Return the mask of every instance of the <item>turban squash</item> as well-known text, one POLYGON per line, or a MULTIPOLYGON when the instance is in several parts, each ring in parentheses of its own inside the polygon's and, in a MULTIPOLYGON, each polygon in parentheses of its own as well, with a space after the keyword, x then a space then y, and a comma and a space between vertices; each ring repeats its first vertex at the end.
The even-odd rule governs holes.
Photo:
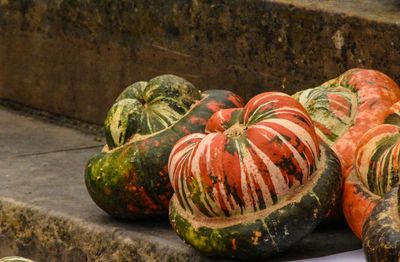
POLYGON ((242 105, 242 99, 229 91, 217 90, 206 91, 202 93, 190 83, 182 78, 172 75, 163 75, 146 82, 138 82, 128 87, 123 91, 109 111, 104 125, 107 144, 101 152, 93 156, 88 162, 85 173, 85 180, 88 191, 95 203, 105 211, 115 217, 132 219, 168 213, 168 206, 172 191, 168 176, 167 164, 169 155, 174 144, 182 137, 191 133, 203 131, 207 121, 213 113, 223 108, 237 107, 242 105))
MULTIPOLYGON (((355 153, 355 159, 353 168, 348 170, 349 174, 344 183, 343 200, 343 211, 350 227, 357 236, 361 239, 363 225, 380 199, 388 192, 392 190, 398 184, 400 176, 400 126, 389 124, 383 124, 373 128, 364 134, 361 138, 355 153)), ((400 101, 391 107, 385 122, 392 122, 400 111, 400 101)))
POLYGON ((360 69, 352 69, 347 71, 338 77, 327 82, 318 87, 305 90, 293 95, 307 110, 314 122, 319 136, 335 151, 341 161, 343 174, 346 178, 347 173, 345 171, 352 166, 356 147, 362 135, 373 127, 382 124, 389 108, 400 99, 400 91, 396 83, 386 75, 380 72, 374 70, 360 69))
POLYGON ((171 153, 168 166, 170 179, 174 192, 170 205, 170 220, 174 229, 183 240, 205 254, 247 259, 254 258, 263 258, 284 250, 313 230, 320 221, 327 216, 340 194, 341 186, 341 168, 340 163, 333 151, 317 137, 312 122, 305 109, 294 99, 286 94, 275 92, 267 92, 259 95, 250 100, 244 108, 222 110, 214 114, 208 122, 206 128, 207 134, 201 133, 192 134, 181 139, 174 147, 171 153))
POLYGON ((398 186, 396 186, 381 199, 380 199, 363 226, 363 231, 362 238, 364 253, 368 261, 400 261, 400 240, 399 201, 399 195, 398 186))

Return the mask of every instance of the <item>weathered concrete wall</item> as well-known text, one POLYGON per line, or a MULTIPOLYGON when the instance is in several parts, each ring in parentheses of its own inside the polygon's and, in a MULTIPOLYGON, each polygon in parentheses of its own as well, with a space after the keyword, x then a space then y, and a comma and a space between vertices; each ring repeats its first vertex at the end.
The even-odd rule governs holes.
MULTIPOLYGON (((52 112, 94 123, 101 123, 109 106, 124 87, 137 80, 145 80, 163 73, 173 73, 185 77, 201 89, 222 88, 233 90, 248 99, 257 93, 267 90, 281 90, 292 93, 302 88, 311 87, 352 67, 378 68, 399 82, 400 78, 400 15, 395 14, 397 0, 380 1, 383 10, 375 3, 371 9, 360 8, 363 14, 341 12, 340 1, 336 6, 330 2, 325 7, 322 1, 299 1, 223 0, 219 1, 147 0, 0 0, 0 97, 52 112), (387 14, 389 19, 379 19, 387 14)), ((359 1, 349 0, 355 7, 359 1)))

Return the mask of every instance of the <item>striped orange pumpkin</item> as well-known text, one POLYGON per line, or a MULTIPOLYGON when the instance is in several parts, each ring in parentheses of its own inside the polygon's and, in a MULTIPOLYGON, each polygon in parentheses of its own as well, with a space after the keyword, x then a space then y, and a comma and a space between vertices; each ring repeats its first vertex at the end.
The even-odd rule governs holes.
POLYGON ((308 111, 316 126, 318 135, 335 151, 340 159, 344 171, 351 167, 354 159, 354 155, 356 147, 362 135, 370 129, 380 124, 382 124, 389 108, 400 99, 400 91, 398 86, 393 80, 383 73, 374 70, 360 69, 351 69, 338 77, 327 82, 318 87, 309 89, 296 93, 294 96, 308 111))
MULTIPOLYGON (((383 124, 371 129, 361 137, 355 153, 355 160, 352 168, 347 170, 348 176, 344 183, 343 202, 343 211, 350 227, 357 236, 361 238, 363 225, 373 209, 381 198, 394 187, 398 184, 400 172, 400 126, 388 124, 383 124)), ((385 121, 386 123, 400 112, 400 101, 391 107, 385 121)))
POLYGON ((294 99, 286 94, 275 92, 266 92, 255 97, 243 108, 222 110, 214 114, 209 120, 206 127, 208 134, 197 133, 182 138, 174 147, 171 153, 168 166, 171 183, 175 193, 171 201, 170 210, 170 222, 181 238, 199 250, 210 255, 228 256, 242 258, 262 258, 285 249, 309 232, 329 213, 340 193, 341 183, 340 164, 334 153, 324 144, 320 144, 311 120, 305 109, 294 99))

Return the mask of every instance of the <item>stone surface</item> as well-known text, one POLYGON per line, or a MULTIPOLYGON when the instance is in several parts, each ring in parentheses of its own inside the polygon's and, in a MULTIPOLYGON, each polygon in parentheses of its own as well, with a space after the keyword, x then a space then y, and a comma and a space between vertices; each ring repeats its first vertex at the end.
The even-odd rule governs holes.
POLYGON ((0 257, 16 254, 39 261, 114 261, 154 260, 160 256, 168 260, 199 260, 201 257, 182 243, 169 227, 167 218, 143 222, 139 224, 113 220, 93 203, 85 188, 83 174, 87 159, 103 147, 103 142, 93 141, 94 137, 75 130, 50 124, 0 109, 0 137, 2 152, 0 159, 0 241, 0 257), (17 140, 18 149, 14 148, 17 140))
POLYGON ((66 129, 60 126, 42 123, 42 126, 37 126, 38 121, 26 116, 20 116, 16 119, 14 119, 15 116, 11 113, 4 110, 0 110, 0 129, 1 131, 0 148, 2 148, 0 159, 3 159, 19 157, 25 157, 43 154, 62 151, 76 150, 94 148, 98 150, 103 141, 97 137, 82 136, 81 132, 71 129, 66 129), (39 128, 36 130, 32 130, 32 128, 39 128), (67 135, 65 134, 66 130, 68 130, 67 135), (61 139, 65 139, 60 143, 61 139))
MULTIPOLYGON (((94 135, 86 134, 76 130, 52 124, 0 108, 0 147, 2 151, 0 159, 0 256, 18 255, 40 261, 199 261, 211 260, 202 256, 182 242, 170 227, 167 217, 134 222, 113 220, 93 203, 85 188, 83 174, 86 162, 91 155, 100 150, 104 141, 94 140, 94 135)), ((291 249, 273 258, 272 261, 285 261, 292 259, 321 256, 360 248, 360 243, 343 224, 326 224, 321 226, 312 234, 306 237, 291 249)))
POLYGON ((117 1, 105 0, 0 0, 0 97, 93 123, 101 123, 114 99, 126 86, 135 81, 149 79, 159 74, 172 73, 185 77, 201 89, 223 88, 233 90, 248 99, 257 93, 268 90, 278 90, 290 93, 317 85, 353 67, 375 68, 382 71, 400 82, 400 5, 398 0, 342 0, 338 1, 298 0, 224 0, 220 1, 126 0, 117 1))

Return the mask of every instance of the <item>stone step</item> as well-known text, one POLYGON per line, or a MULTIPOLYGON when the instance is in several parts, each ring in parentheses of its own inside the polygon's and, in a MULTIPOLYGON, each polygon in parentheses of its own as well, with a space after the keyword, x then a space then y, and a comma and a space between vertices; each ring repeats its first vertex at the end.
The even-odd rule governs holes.
MULTIPOLYGON (((202 261, 209 260, 182 242, 171 229, 167 217, 132 222, 116 220, 110 217, 94 204, 86 190, 83 175, 86 162, 90 156, 99 151, 104 144, 104 140, 94 135, 48 122, 4 108, 0 106, 0 253, 0 257, 18 255, 38 261, 186 261, 202 261)), ((360 244, 346 226, 328 225, 319 228, 291 249, 272 259, 278 261, 326 255, 360 248, 360 244)))

